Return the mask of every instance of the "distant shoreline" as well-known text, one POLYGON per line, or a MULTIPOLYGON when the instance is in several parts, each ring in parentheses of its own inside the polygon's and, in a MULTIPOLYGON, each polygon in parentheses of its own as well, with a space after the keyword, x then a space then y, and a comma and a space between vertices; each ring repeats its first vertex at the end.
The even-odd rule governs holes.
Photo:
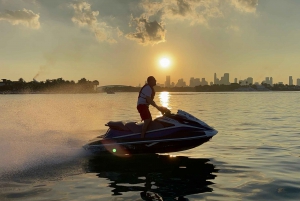
MULTIPOLYGON (((300 90, 266 90, 262 91, 256 90, 250 91, 244 90, 224 91, 178 91, 180 90, 172 91, 160 90, 155 92, 158 92, 156 93, 163 92, 178 92, 197 93, 209 93, 228 92, 237 92, 235 93, 244 92, 284 92, 295 92, 300 91, 300 90)), ((0 92, 0 95, 26 95, 43 94, 47 95, 54 94, 106 94, 108 93, 104 92, 90 92, 82 93, 64 92, 24 92, 0 92)), ((119 93, 138 93, 138 91, 115 91, 114 94, 119 93)), ((110 94, 108 94, 108 95, 112 95, 110 94)))
MULTIPOLYGON (((113 85, 98 87, 93 83, 77 84, 56 84, 52 86, 43 85, 43 82, 40 87, 38 83, 31 83, 27 85, 21 86, 16 84, 6 85, 0 87, 0 94, 89 94, 104 93, 111 94, 123 92, 134 92, 138 93, 142 87, 137 87, 121 85, 113 85)), ((154 87, 156 92, 258 92, 281 91, 300 91, 300 86, 290 85, 277 84, 271 85, 267 84, 255 85, 241 85, 237 83, 233 83, 229 85, 209 85, 190 87, 164 87, 156 86, 154 87)))

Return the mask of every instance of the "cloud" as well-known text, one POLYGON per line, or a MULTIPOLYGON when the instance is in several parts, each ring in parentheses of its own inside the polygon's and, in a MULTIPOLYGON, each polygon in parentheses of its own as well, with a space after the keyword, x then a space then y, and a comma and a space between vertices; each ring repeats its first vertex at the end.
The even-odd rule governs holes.
POLYGON ((256 12, 256 8, 258 4, 258 0, 231 0, 231 3, 239 10, 243 12, 247 12, 251 13, 256 12))
POLYGON ((106 41, 110 43, 116 43, 116 40, 111 37, 110 34, 112 32, 113 28, 108 26, 105 22, 103 22, 99 23, 97 17, 99 15, 99 11, 93 11, 91 10, 91 6, 89 3, 85 2, 78 2, 71 4, 71 6, 75 12, 73 18, 72 16, 72 21, 76 24, 81 27, 87 27, 89 28, 91 32, 93 32, 98 41, 101 42, 106 41))
POLYGON ((136 32, 130 33, 126 35, 126 38, 133 40, 136 40, 139 44, 146 45, 152 45, 157 44, 161 42, 165 42, 165 37, 166 31, 163 27, 162 23, 158 23, 157 21, 153 21, 151 22, 147 19, 145 17, 135 18, 132 17, 131 21, 131 25, 137 26, 136 27, 136 32))
POLYGON ((34 29, 38 29, 40 28, 40 24, 39 20, 40 16, 39 14, 36 14, 32 11, 24 8, 23 10, 19 10, 15 11, 5 10, 4 12, 0 12, 0 21, 2 20, 7 21, 13 25, 18 25, 20 24, 28 27, 34 29))
POLYGON ((131 21, 130 26, 135 27, 135 31, 128 34, 125 36, 129 39, 136 40, 139 44, 146 45, 152 45, 157 44, 161 42, 165 42, 166 34, 166 30, 164 26, 166 20, 186 20, 190 22, 190 24, 194 24, 198 23, 207 25, 207 20, 210 18, 223 16, 221 12, 218 7, 218 0, 163 0, 160 2, 149 0, 145 0, 140 3, 140 8, 142 8, 143 12, 140 16, 135 18, 131 16, 131 21), (150 21, 150 17, 152 20, 150 21))
POLYGON ((203 24, 207 25, 208 18, 222 17, 223 15, 219 7, 219 0, 164 0, 160 3, 156 2, 153 2, 149 0, 144 0, 141 5, 145 11, 145 15, 149 16, 153 16, 157 14, 164 20, 168 19, 177 20, 186 20, 190 22, 190 24, 203 24))

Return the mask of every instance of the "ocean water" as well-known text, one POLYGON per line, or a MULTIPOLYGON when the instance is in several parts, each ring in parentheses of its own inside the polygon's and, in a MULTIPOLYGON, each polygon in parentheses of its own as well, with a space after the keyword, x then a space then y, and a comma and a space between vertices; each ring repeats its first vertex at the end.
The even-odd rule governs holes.
MULTIPOLYGON (((300 200, 300 111, 300 92, 258 92, 216 93, 173 93, 164 92, 156 94, 156 102, 171 109, 173 113, 180 109, 190 113, 214 127, 219 133, 208 142, 196 148, 187 151, 158 155, 142 155, 122 157, 112 156, 95 156, 82 149, 82 146, 92 139, 106 131, 104 124, 111 120, 140 120, 136 107, 137 93, 95 94, 64 94, 0 95, 0 200, 28 201, 37 200, 77 200, 134 201, 149 200, 148 196, 155 200, 285 200, 300 200)), ((161 115, 155 109, 150 108, 154 117, 161 115)))

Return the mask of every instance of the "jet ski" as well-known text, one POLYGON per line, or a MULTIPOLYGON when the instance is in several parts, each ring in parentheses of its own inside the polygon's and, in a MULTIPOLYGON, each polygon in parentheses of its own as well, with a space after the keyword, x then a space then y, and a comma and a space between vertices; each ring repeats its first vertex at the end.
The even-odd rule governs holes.
POLYGON ((163 115, 153 120, 148 127, 145 138, 141 138, 141 134, 143 123, 118 121, 111 121, 104 125, 109 127, 105 134, 96 138, 84 146, 84 149, 88 150, 94 153, 105 153, 109 152, 117 155, 136 154, 163 153, 175 152, 182 151, 194 148, 208 141, 219 132, 199 119, 188 113, 182 110, 178 110, 177 114, 172 114, 170 110, 165 110, 163 115))

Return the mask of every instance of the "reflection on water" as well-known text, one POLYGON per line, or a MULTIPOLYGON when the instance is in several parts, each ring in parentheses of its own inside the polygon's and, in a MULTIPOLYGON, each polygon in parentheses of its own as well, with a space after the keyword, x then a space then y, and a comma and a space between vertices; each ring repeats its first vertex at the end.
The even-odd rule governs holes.
POLYGON ((87 172, 96 173, 99 178, 105 178, 110 181, 109 185, 112 189, 113 195, 121 195, 126 192, 140 192, 140 195, 143 200, 188 200, 185 196, 207 192, 211 192, 214 190, 209 186, 214 183, 210 180, 214 180, 216 176, 214 173, 218 171, 213 164, 211 164, 209 159, 197 158, 190 158, 182 156, 174 157, 166 155, 160 155, 155 154, 151 155, 138 155, 122 158, 111 155, 107 155, 95 156, 90 159, 87 166, 87 172))
POLYGON ((160 103, 161 105, 170 109, 172 108, 169 108, 169 105, 170 93, 168 92, 161 92, 159 96, 160 103))

